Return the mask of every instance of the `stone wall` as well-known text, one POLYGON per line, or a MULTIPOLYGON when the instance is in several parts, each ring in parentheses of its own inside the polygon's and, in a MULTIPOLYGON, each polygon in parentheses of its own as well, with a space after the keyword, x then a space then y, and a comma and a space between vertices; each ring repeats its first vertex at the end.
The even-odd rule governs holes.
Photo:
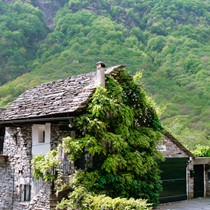
POLYGON ((50 210, 50 185, 47 183, 43 183, 45 184, 41 186, 40 190, 36 193, 32 199, 29 204, 28 204, 26 209, 29 210, 50 210))
POLYGON ((206 197, 209 197, 210 195, 210 181, 208 177, 208 175, 209 171, 207 169, 205 172, 205 182, 206 186, 206 190, 205 194, 206 192, 206 197))
POLYGON ((10 210, 12 208, 13 202, 13 174, 11 169, 5 165, 0 164, 0 209, 3 210, 10 210))
POLYGON ((62 142, 63 137, 64 138, 72 135, 72 132, 70 128, 69 129, 69 124, 66 122, 61 122, 59 123, 52 123, 51 126, 51 135, 52 149, 57 149, 58 144, 61 142, 62 142))
POLYGON ((210 171, 208 170, 207 170, 205 175, 206 183, 206 196, 209 197, 210 197, 210 182, 209 175, 210 171))
POLYGON ((32 142, 31 135, 32 129, 30 125, 19 127, 7 127, 6 130, 5 137, 3 154, 8 156, 8 160, 5 166, 0 168, 1 177, 0 182, 0 193, 1 197, 0 202, 0 209, 11 210, 9 209, 21 210, 30 209, 32 210, 45 209, 47 210, 49 205, 49 192, 47 193, 49 186, 43 186, 39 192, 37 192, 37 195, 31 195, 33 196, 31 201, 23 201, 23 192, 24 188, 22 187, 26 184, 32 186, 31 166, 30 164, 32 156, 31 152, 32 142), (43 203, 47 203, 45 204, 43 209, 43 207, 43 203), (40 205, 36 204, 40 202, 40 205))
POLYGON ((193 162, 189 162, 187 169, 187 189, 188 199, 192 199, 194 196, 194 184, 193 169, 193 162))
MULTIPOLYGON (((28 138, 31 134, 31 130, 30 126, 28 126, 23 129, 20 127, 11 127, 6 128, 4 145, 3 154, 8 156, 7 168, 6 166, 5 169, 5 177, 2 179, 0 184, 4 183, 2 182, 7 182, 11 184, 6 184, 7 188, 7 191, 5 191, 5 199, 6 197, 10 197, 11 203, 9 206, 2 204, 0 208, 14 209, 18 210, 21 209, 25 209, 16 204, 16 203, 21 200, 21 181, 25 179, 30 180, 30 172, 31 174, 30 168, 31 150, 31 146, 30 142, 28 138)), ((4 191, 1 187, 0 191, 1 190, 0 194, 2 194, 4 191)))
POLYGON ((169 158, 170 158, 177 157, 175 158, 181 157, 179 158, 184 157, 188 157, 188 155, 179 147, 172 141, 169 138, 165 137, 164 138, 160 143, 159 148, 159 150, 163 153, 164 157, 169 158))
MULTIPOLYGON (((0 210, 8 210, 12 209, 19 210, 46 210, 50 209, 51 188, 49 184, 34 180, 32 176, 31 166, 32 152, 32 124, 16 127, 8 127, 6 128, 4 144, 3 155, 8 156, 8 159, 6 163, 0 163, 0 210), (23 188, 24 184, 29 184, 31 187, 31 201, 23 201, 21 196, 23 193, 23 188)), ((64 137, 70 136, 74 134, 74 132, 70 130, 68 126, 69 122, 65 123, 52 123, 51 128, 51 148, 56 149, 58 145, 64 137)), ((56 202, 55 200, 52 202, 56 202)))

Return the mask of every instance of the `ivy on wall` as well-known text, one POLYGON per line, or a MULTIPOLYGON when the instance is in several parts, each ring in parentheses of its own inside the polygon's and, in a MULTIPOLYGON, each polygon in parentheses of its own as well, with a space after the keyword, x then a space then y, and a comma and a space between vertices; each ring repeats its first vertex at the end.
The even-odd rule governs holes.
MULTIPOLYGON (((110 201, 115 198, 123 198, 146 199, 155 206, 158 202, 158 196, 161 189, 160 179, 159 175, 158 162, 162 160, 162 156, 156 149, 157 142, 161 139, 161 126, 152 102, 139 84, 138 79, 134 80, 123 68, 116 73, 106 78, 106 88, 98 87, 93 95, 89 104, 83 114, 75 118, 74 125, 77 135, 75 139, 68 137, 63 139, 62 147, 69 156, 70 160, 73 161, 79 170, 71 178, 69 184, 64 186, 59 182, 57 190, 62 190, 67 187, 71 190, 69 199, 63 199, 59 205, 59 209, 69 206, 76 208, 87 205, 87 201, 83 196, 91 195, 92 203, 96 196, 104 195, 110 201), (79 203, 78 199, 80 193, 79 203)), ((36 161, 34 158, 34 172, 35 177, 39 177, 43 170, 36 167, 36 161)), ((38 160, 46 162, 46 158, 42 159, 38 160)), ((41 175, 42 179, 45 176, 41 175)))

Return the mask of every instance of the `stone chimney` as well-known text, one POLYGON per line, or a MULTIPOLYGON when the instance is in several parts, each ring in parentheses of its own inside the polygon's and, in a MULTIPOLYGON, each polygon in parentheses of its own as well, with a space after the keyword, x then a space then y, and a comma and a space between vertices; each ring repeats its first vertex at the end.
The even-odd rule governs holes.
POLYGON ((97 72, 96 75, 96 86, 100 86, 105 87, 105 72, 106 68, 105 63, 104 63, 100 61, 96 63, 97 72))

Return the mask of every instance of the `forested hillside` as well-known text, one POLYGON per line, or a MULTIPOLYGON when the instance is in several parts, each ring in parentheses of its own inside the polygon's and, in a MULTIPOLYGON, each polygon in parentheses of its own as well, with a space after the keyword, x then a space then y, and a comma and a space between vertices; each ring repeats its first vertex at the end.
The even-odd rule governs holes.
POLYGON ((97 60, 103 60, 108 66, 120 64, 125 64, 130 72, 134 74, 138 71, 142 72, 143 76, 141 80, 145 88, 160 109, 162 124, 173 134, 188 147, 192 148, 198 144, 210 145, 210 24, 210 2, 206 0, 123 0, 112 1, 108 0, 61 0, 43 1, 39 0, 23 1, 6 1, 0 0, 0 86, 0 106, 6 106, 26 89, 37 84, 85 72, 94 71, 97 60))

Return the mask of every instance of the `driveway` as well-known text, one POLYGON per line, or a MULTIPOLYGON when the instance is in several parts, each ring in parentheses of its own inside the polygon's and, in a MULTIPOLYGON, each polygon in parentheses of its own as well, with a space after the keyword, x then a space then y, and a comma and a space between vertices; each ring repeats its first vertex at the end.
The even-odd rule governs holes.
POLYGON ((157 210, 210 210, 210 198, 198 198, 194 199, 182 201, 175 202, 171 203, 167 203, 158 205, 158 207, 154 209, 157 210))

